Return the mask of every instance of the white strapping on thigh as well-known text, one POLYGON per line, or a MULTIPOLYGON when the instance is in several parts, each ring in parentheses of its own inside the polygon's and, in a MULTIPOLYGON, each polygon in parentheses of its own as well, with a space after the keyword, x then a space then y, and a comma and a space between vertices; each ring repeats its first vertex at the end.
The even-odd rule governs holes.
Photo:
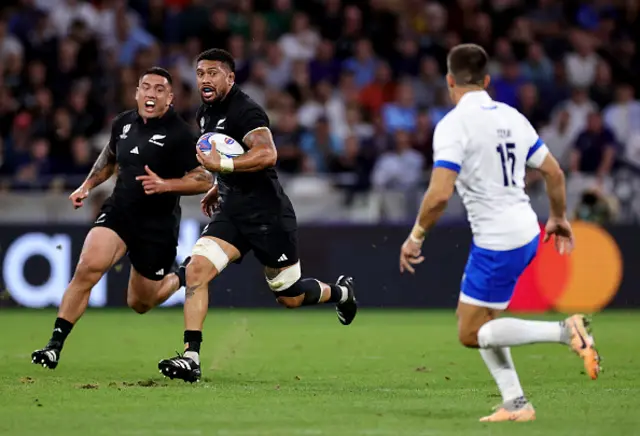
POLYGON ((192 255, 199 255, 208 259, 215 267, 218 273, 222 272, 229 262, 229 257, 215 240, 207 237, 201 237, 195 244, 192 251, 192 255))
POLYGON ((509 306, 510 301, 502 302, 486 302, 469 296, 461 292, 459 296, 459 301, 463 303, 475 306, 484 307, 496 310, 504 310, 509 306))
POLYGON ((272 291, 277 292, 285 291, 298 281, 301 277, 301 272, 300 261, 290 267, 283 270, 277 275, 273 278, 266 277, 266 280, 269 286, 272 291))

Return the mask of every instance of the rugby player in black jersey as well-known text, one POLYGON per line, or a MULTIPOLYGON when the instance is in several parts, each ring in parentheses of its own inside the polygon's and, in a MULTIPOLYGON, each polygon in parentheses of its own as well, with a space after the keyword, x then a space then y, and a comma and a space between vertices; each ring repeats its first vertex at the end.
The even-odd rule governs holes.
POLYGON ((312 278, 302 279, 300 263, 298 257, 296 216, 291 203, 280 184, 274 166, 278 157, 265 111, 234 84, 235 63, 231 55, 224 50, 211 49, 201 53, 197 60, 197 81, 203 103, 197 113, 197 120, 201 128, 201 133, 214 132, 226 135, 241 145, 244 153, 232 158, 221 155, 214 150, 207 156, 197 147, 198 159, 209 171, 218 173, 217 182, 202 200, 203 211, 212 219, 193 248, 191 259, 186 268, 185 330, 184 334, 185 354, 160 361, 159 370, 167 376, 193 382, 201 377, 199 355, 203 326, 208 307, 208 283, 231 262, 239 262, 250 250, 263 265, 267 283, 279 303, 288 308, 327 303, 335 303, 339 321, 348 326, 356 316, 357 308, 352 277, 341 276, 335 284, 328 284, 312 278))
POLYGON ((131 262, 127 301, 132 309, 141 314, 162 303, 184 284, 184 266, 171 273, 175 260, 181 211, 179 203, 180 195, 193 195, 206 192, 212 187, 212 176, 197 161, 193 148, 197 140, 189 125, 178 116, 171 106, 173 97, 171 76, 166 70, 155 67, 145 72, 140 78, 136 93, 137 109, 121 113, 113 120, 110 139, 98 158, 84 183, 69 197, 75 209, 81 207, 91 190, 110 178, 117 169, 117 179, 112 195, 107 199, 87 236, 73 277, 64 294, 50 341, 45 347, 32 353, 32 362, 53 369, 58 365, 64 342, 74 325, 86 310, 91 290, 105 273, 127 253, 131 262))

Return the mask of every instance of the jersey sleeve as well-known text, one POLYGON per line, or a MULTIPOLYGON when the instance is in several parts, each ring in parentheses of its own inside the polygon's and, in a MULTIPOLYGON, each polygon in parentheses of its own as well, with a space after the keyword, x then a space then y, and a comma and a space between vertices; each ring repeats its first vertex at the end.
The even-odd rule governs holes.
POLYGON ((113 118, 111 126, 110 135, 108 145, 109 149, 113 152, 114 156, 116 153, 116 146, 119 135, 123 127, 121 121, 123 117, 123 114, 119 114, 113 118))
POLYGON ((451 123, 446 122, 446 118, 436 125, 433 138, 433 154, 434 168, 446 168, 460 173, 464 155, 464 147, 463 145, 464 139, 460 132, 455 130, 451 123))
POLYGON ((243 141, 248 134, 257 129, 264 127, 269 128, 270 124, 269 119, 264 110, 258 107, 253 107, 248 109, 241 114, 238 124, 238 135, 243 141))
POLYGON ((529 147, 527 154, 526 161, 527 166, 534 168, 539 168, 542 164, 549 153, 549 151, 543 140, 541 139, 536 131, 527 119, 523 115, 524 127, 524 141, 529 147))

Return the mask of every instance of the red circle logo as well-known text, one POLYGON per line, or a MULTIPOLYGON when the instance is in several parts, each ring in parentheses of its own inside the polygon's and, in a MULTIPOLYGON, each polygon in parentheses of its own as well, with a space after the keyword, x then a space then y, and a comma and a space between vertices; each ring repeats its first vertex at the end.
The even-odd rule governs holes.
POLYGON ((562 256, 557 253, 551 240, 547 244, 540 243, 537 256, 518 281, 509 309, 510 311, 531 312, 539 312, 552 309, 562 312, 595 312, 604 308, 617 293, 622 279, 623 269, 622 257, 618 245, 609 233, 600 226, 586 222, 572 222, 576 246, 571 256, 562 256))

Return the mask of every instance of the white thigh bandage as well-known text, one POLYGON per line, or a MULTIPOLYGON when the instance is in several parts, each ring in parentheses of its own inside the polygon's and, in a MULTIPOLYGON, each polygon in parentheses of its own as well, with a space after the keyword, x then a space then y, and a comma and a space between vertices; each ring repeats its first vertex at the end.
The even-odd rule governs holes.
POLYGON ((216 241, 206 237, 201 237, 196 243, 193 248, 192 255, 199 255, 208 259, 215 267, 218 273, 222 272, 229 262, 229 258, 216 241))
POLYGON ((275 277, 271 279, 266 276, 266 280, 270 288, 274 292, 280 292, 284 291, 288 289, 298 281, 301 277, 301 270, 300 263, 298 262, 290 267, 283 270, 275 277))

